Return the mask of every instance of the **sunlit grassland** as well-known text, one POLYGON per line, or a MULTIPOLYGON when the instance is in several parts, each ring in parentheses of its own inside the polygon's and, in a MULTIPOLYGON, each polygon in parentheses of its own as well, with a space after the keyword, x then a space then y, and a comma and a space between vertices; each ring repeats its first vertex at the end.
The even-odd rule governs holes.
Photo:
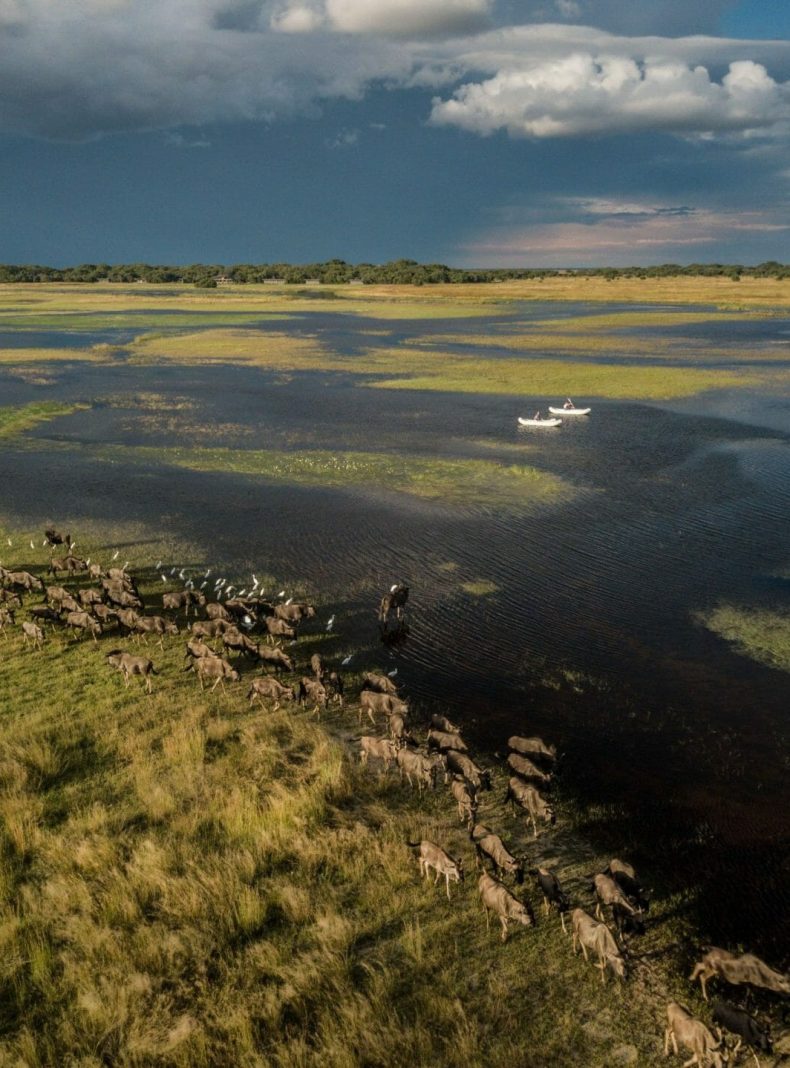
MULTIPOLYGON (((694 1001, 666 949, 679 930, 674 901, 659 901, 651 914, 655 922, 639 950, 654 958, 636 967, 625 993, 601 984, 596 970, 573 955, 556 919, 543 920, 534 888, 526 887, 540 918, 536 931, 515 930, 504 947, 494 926, 487 933, 479 905, 472 850, 444 789, 420 801, 392 775, 360 768, 346 740, 357 734, 357 710, 331 708, 320 723, 301 708, 250 709, 244 680, 210 696, 183 669, 183 636, 135 650, 153 658, 158 672, 150 698, 106 666, 103 653, 114 646, 135 647, 110 635, 78 643, 50 630, 43 652, 26 651, 17 632, 4 643, 0 691, 0 974, 3 992, 0 1062, 43 1067, 58 1064, 212 1066, 400 1065, 601 1066, 620 1062, 659 1065, 663 1003, 667 993, 694 1001), (419 881, 415 858, 404 842, 429 836, 463 859, 469 876, 448 902, 443 889, 419 881)), ((560 807, 559 827, 535 842, 522 820, 511 817, 502 804, 506 775, 495 768, 495 789, 483 797, 479 818, 497 827, 516 853, 555 865, 576 900, 589 898, 586 873, 606 862, 578 842, 585 816, 560 807)), ((303 666, 315 646, 309 631, 292 651, 303 666)), ((84 551, 106 560, 113 546, 85 542, 84 551)), ((142 589, 154 610, 162 587, 142 589)))
POLYGON ((55 401, 42 401, 21 406, 13 407, 0 407, 0 437, 10 437, 62 416, 71 415, 78 411, 87 409, 90 405, 75 403, 68 404, 55 401))
POLYGON ((162 464, 203 472, 217 472, 254 476, 270 482, 313 487, 357 488, 389 491, 439 503, 505 507, 521 510, 569 500, 579 491, 560 477, 525 464, 506 464, 480 459, 448 459, 391 452, 379 453, 352 451, 305 450, 299 451, 217 448, 171 448, 165 447, 96 445, 78 447, 81 455, 127 463, 162 464))
POLYGON ((10 348, 0 346, 0 364, 7 365, 34 364, 49 362, 63 363, 68 362, 80 362, 103 363, 108 361, 114 350, 113 346, 101 345, 92 346, 68 348, 60 347, 16 347, 10 348))
POLYGON ((191 364, 228 363, 248 364, 268 369, 285 370, 310 370, 324 368, 339 362, 315 336, 281 333, 223 329, 169 336, 165 335, 140 336, 130 347, 130 362, 182 362, 191 364))
POLYGON ((790 613, 786 612, 741 607, 729 604, 722 604, 709 611, 697 615, 698 621, 732 645, 736 652, 768 666, 790 672, 790 613))

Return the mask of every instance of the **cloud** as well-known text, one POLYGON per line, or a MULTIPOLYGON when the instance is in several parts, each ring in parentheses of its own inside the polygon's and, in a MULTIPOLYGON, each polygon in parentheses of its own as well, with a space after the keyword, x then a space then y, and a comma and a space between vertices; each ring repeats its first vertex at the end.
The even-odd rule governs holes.
POLYGON ((488 80, 462 85, 449 100, 434 100, 430 121, 437 125, 452 125, 483 135, 505 129, 511 136, 550 137, 657 130, 679 133, 698 133, 767 130, 787 123, 790 118, 790 84, 774 82, 762 65, 749 60, 733 61, 720 83, 713 81, 704 65, 691 66, 676 60, 638 60, 624 55, 597 56, 576 52, 560 59, 526 64, 514 69, 504 69, 488 80))
POLYGON ((338 132, 338 134, 326 141, 327 147, 334 149, 348 148, 357 144, 359 140, 359 130, 355 129, 346 129, 338 132))
MULTIPOLYGON (((429 87, 442 97, 433 108, 433 121, 487 134, 497 129, 534 136, 647 129, 716 131, 779 129, 789 110, 787 87, 778 80, 783 68, 790 78, 790 47, 784 42, 741 42, 710 38, 619 37, 591 27, 561 24, 506 26, 476 32, 500 10, 492 0, 82 0, 78 4, 47 0, 0 0, 0 130, 75 142, 118 131, 209 127, 212 123, 284 120, 299 114, 316 114, 324 100, 359 100, 374 86, 390 89, 429 87)), ((593 0, 571 0, 587 11, 593 0)))
POLYGON ((326 0, 327 15, 333 27, 343 32, 353 33, 394 35, 406 38, 438 35, 469 34, 487 25, 490 19, 493 5, 492 0, 326 0))
POLYGON ((721 211, 678 205, 621 201, 605 198, 556 198, 554 207, 578 217, 549 223, 498 226, 463 247, 467 261, 480 265, 530 262, 547 266, 558 265, 655 262, 669 253, 682 254, 683 250, 790 230, 790 225, 768 211, 721 211))

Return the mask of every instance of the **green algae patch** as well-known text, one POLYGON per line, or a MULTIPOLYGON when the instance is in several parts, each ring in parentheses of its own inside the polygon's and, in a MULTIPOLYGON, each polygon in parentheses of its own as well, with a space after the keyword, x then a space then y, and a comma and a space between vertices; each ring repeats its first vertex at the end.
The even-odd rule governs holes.
POLYGON ((708 629, 730 643, 737 653, 770 667, 790 672, 790 612, 743 608, 732 605, 720 605, 709 612, 697 614, 696 619, 708 629))
POLYGON ((461 589, 470 596, 479 597, 490 596, 500 591, 500 587, 495 583, 489 580, 483 579, 475 579, 461 584, 461 589))
POLYGON ((192 449, 107 446, 84 447, 100 459, 163 464, 201 472, 216 472, 254 476, 272 482, 311 487, 358 488, 394 492, 437 503, 505 507, 519 510, 569 500, 578 491, 559 476, 529 466, 474 459, 440 459, 432 457, 350 451, 340 452, 321 450, 288 451, 217 448, 196 448, 192 449))
POLYGON ((31 429, 38 425, 62 416, 70 415, 78 411, 87 410, 91 405, 75 403, 69 404, 52 401, 28 404, 24 406, 9 408, 0 408, 0 437, 11 437, 31 429))
POLYGON ((384 362, 399 363, 399 376, 369 383, 373 388, 426 390, 537 397, 547 396, 604 397, 616 399, 665 399, 687 397, 707 390, 758 386, 763 380, 759 374, 736 371, 664 366, 627 366, 616 364, 536 359, 478 359, 445 353, 430 354, 416 350, 391 350, 369 354, 369 361, 383 371, 384 362))

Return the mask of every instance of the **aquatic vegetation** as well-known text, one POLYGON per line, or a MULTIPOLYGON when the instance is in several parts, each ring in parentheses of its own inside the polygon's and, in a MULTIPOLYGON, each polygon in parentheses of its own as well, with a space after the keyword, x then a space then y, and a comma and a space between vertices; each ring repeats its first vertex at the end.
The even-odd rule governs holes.
POLYGON ((489 596, 499 592, 500 588, 496 583, 486 579, 476 579, 461 583, 461 589, 466 593, 472 596, 479 597, 489 596))
POLYGON ((786 611, 772 611, 765 609, 746 608, 723 603, 712 610, 696 615, 697 620, 710 630, 732 644, 735 651, 756 661, 779 670, 790 671, 790 613, 786 611))
POLYGON ((180 362, 193 364, 208 363, 243 363, 273 369, 296 370, 315 369, 332 363, 332 357, 314 336, 281 333, 224 329, 168 336, 159 334, 150 337, 140 336, 131 347, 130 362, 180 362))
POLYGON ((11 437, 59 417, 72 414, 78 411, 88 409, 91 405, 80 403, 63 403, 55 401, 41 401, 18 407, 0 407, 0 437, 11 437))
POLYGON ((113 351, 112 347, 101 345, 97 346, 68 348, 56 347, 49 348, 39 347, 22 347, 6 348, 0 347, 0 364, 19 365, 30 363, 59 362, 93 362, 98 363, 107 362, 113 351))
POLYGON ((275 482, 315 487, 361 488, 394 492, 441 503, 507 507, 523 509, 571 499, 578 491, 562 478, 531 466, 473 459, 444 459, 406 454, 316 450, 293 451, 217 448, 167 448, 112 446, 80 446, 80 452, 103 459, 166 464, 198 471, 249 475, 275 482))

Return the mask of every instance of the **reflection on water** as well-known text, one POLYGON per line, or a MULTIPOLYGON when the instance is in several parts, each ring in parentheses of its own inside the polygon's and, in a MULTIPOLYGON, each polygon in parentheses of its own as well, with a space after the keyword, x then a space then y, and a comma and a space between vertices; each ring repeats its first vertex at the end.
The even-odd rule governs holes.
MULTIPOLYGON (((519 436, 515 416, 530 405, 505 397, 360 390, 350 376, 315 373, 276 377, 249 368, 84 366, 58 370, 57 397, 65 400, 144 392, 189 399, 198 407, 171 421, 109 406, 43 427, 35 435, 59 441, 51 450, 0 453, 3 510, 35 526, 60 516, 151 521, 204 546, 206 561, 242 578, 258 567, 290 582, 303 578, 338 609, 337 655, 376 637, 375 608, 378 592, 397 579, 410 584, 412 609, 407 642, 380 651, 385 663, 392 657, 417 704, 450 708, 476 746, 493 754, 515 729, 555 740, 562 754, 563 794, 619 814, 614 826, 589 828, 649 868, 664 867, 670 880, 700 888, 700 918, 707 937, 757 947, 779 964, 788 944, 790 789, 787 782, 790 677, 742 659, 692 621, 692 613, 723 600, 755 606, 784 593, 767 577, 788 566, 790 402, 785 398, 727 393, 665 405, 596 402, 591 416, 546 435, 519 436), (445 508, 378 490, 312 490, 268 485, 246 477, 96 462, 78 446, 101 441, 154 444, 206 444, 253 448, 396 449, 438 455, 518 458, 564 477, 587 490, 573 501, 527 515, 481 507, 445 508), (480 597, 463 591, 463 584, 485 580, 497 591, 480 597)), ((19 403, 42 396, 42 390, 0 375, 4 401, 19 403)))

